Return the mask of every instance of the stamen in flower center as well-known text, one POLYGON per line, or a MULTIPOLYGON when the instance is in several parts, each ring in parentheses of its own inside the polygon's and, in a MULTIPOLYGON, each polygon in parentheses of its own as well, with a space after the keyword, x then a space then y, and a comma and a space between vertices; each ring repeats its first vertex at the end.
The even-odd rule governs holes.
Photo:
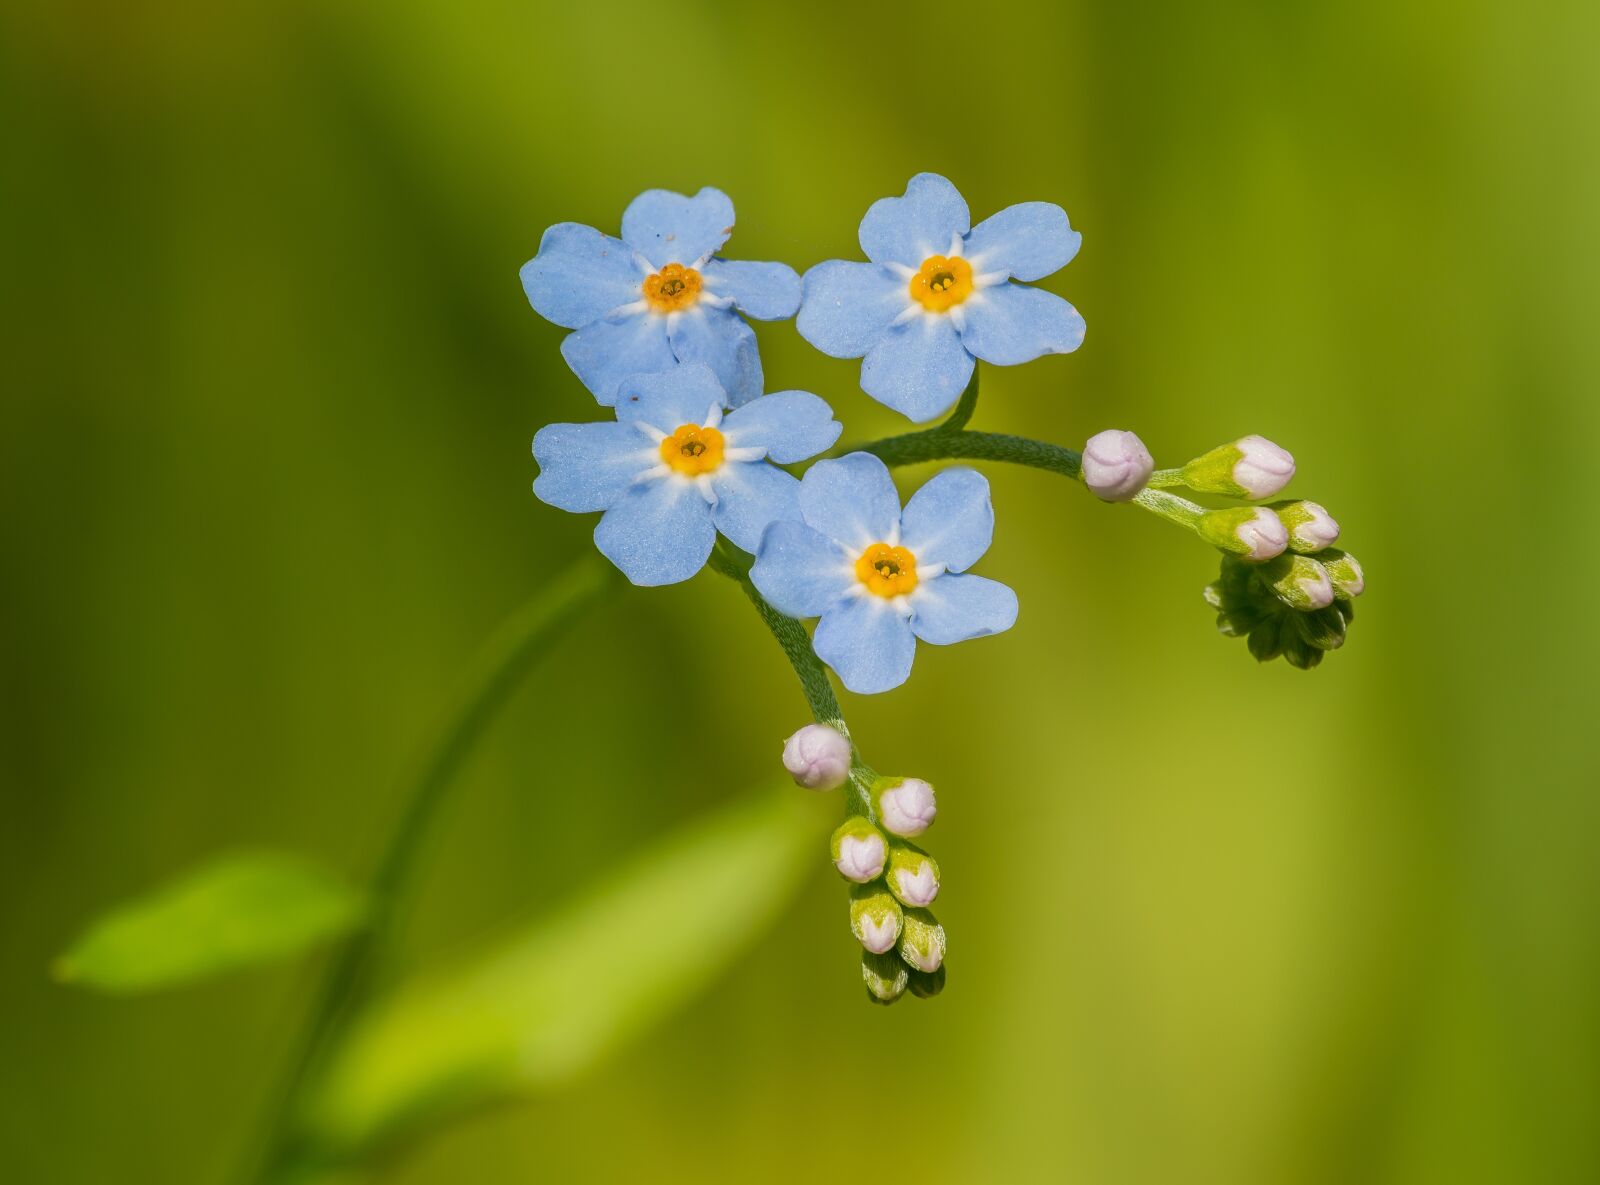
POLYGON ((867 547, 856 562, 855 571, 858 579, 873 594, 888 599, 904 595, 915 589, 918 583, 915 556, 906 548, 878 542, 867 547))
POLYGON ((693 305, 699 298, 703 285, 702 275, 695 269, 676 263, 671 263, 644 279, 642 288, 646 303, 656 312, 667 313, 680 311, 693 305))
POLYGON ((935 255, 927 258, 909 282, 909 295, 930 312, 945 312, 966 300, 974 290, 972 267, 965 258, 935 255))
POLYGON ((660 452, 663 461, 674 471, 685 476, 694 477, 715 471, 722 465, 724 458, 724 437, 718 428, 691 424, 682 424, 671 434, 661 439, 660 452))

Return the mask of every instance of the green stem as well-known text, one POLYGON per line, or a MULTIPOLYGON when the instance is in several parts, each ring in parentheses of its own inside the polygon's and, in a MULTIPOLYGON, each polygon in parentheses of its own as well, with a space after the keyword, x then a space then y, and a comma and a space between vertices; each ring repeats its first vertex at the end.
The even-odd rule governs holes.
POLYGON ((370 910, 367 924, 336 951, 313 1007, 310 1023, 271 1110, 261 1154, 247 1166, 245 1180, 268 1181, 292 1159, 295 1110, 299 1096, 336 1045, 343 1026, 370 994, 374 973, 385 955, 414 884, 423 843, 463 762, 510 695, 545 652, 548 643, 617 582, 615 570, 590 554, 553 577, 491 635, 457 690, 434 741, 406 780, 401 812, 369 885, 370 910))
POLYGON ((870 787, 877 774, 861 759, 824 666, 815 653, 809 636, 800 622, 779 612, 767 602, 750 578, 751 557, 719 538, 709 562, 714 570, 738 583, 778 643, 796 673, 815 720, 840 731, 852 743, 852 764, 847 804, 849 812, 875 820, 870 803, 870 787))
MULTIPOLYGON (((951 430, 944 423, 934 428, 887 438, 851 449, 876 455, 891 467, 949 459, 984 460, 1021 465, 1059 474, 1077 482, 1081 474, 1081 454, 1068 448, 1020 436, 965 430, 951 430)), ((1133 503, 1191 531, 1206 509, 1188 500, 1161 490, 1147 488, 1133 499, 1133 503)))

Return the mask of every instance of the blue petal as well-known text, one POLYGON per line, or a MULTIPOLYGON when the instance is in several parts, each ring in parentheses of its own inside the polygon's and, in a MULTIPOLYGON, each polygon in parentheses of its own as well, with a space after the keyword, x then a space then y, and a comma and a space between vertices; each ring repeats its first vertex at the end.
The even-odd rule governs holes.
POLYGON ((892 321, 910 302, 907 282, 876 264, 834 260, 815 265, 804 276, 804 296, 796 326, 801 336, 822 352, 834 357, 851 358, 863 356, 884 334, 892 321))
POLYGON ((535 495, 548 504, 572 512, 589 512, 607 509, 624 494, 637 476, 660 462, 659 450, 630 423, 551 424, 540 430, 533 440, 533 452, 541 470, 533 486, 535 495))
POLYGON ((730 261, 713 258, 702 270, 706 289, 715 295, 730 297, 738 308, 748 316, 764 321, 779 320, 794 316, 800 304, 802 289, 800 276, 786 264, 771 262, 730 261))
POLYGON ((868 594, 838 603, 824 614, 814 634, 813 645, 818 656, 836 671, 847 689, 860 694, 873 694, 890 690, 904 683, 909 675, 915 653, 915 639, 911 623, 889 600, 868 594))
POLYGON ((912 625, 918 638, 935 645, 946 645, 1007 630, 1015 623, 1018 610, 1017 596, 1008 586, 979 575, 945 575, 920 583, 910 596, 913 613, 912 625))
POLYGON ((800 507, 805 522, 842 546, 860 551, 873 543, 890 540, 898 529, 900 518, 900 501, 888 469, 880 459, 870 454, 857 452, 838 459, 819 461, 807 470, 802 480, 800 507))
POLYGON ((980 223, 968 236, 964 253, 977 273, 1004 271, 1019 280, 1030 281, 1042 278, 1062 268, 1075 257, 1081 244, 1081 234, 1071 229, 1067 214, 1059 205, 1042 202, 1027 202, 1008 207, 980 223))
POLYGON ((734 311, 702 305, 667 318, 669 340, 673 353, 681 363, 700 362, 711 367, 727 394, 730 407, 736 407, 761 394, 763 383, 762 369, 754 331, 734 311))
POLYGON ((563 223, 550 227, 542 237, 537 255, 523 266, 520 274, 525 291, 533 308, 550 321, 567 328, 578 329, 641 297, 642 274, 627 245, 590 227, 574 223, 563 223))
POLYGON ((907 502, 902 517, 902 543, 914 555, 919 566, 941 564, 950 572, 961 572, 977 561, 989 548, 993 536, 994 518, 988 482, 984 476, 970 468, 954 468, 939 473, 922 486, 907 502))
POLYGON ((816 395, 801 391, 785 391, 766 395, 751 401, 727 416, 721 427, 728 448, 764 448, 769 459, 780 464, 793 464, 821 453, 833 444, 842 432, 842 424, 834 420, 829 406, 816 395))
POLYGON ((1066 300, 1042 290, 1007 282, 984 289, 964 304, 965 322, 959 338, 966 349, 984 361, 998 365, 1017 365, 1048 353, 1066 353, 1077 349, 1084 339, 1085 321, 1066 300))
POLYGON ((655 586, 682 582, 703 568, 716 538, 711 508, 694 484, 668 477, 632 487, 604 515, 593 533, 597 547, 637 586, 655 586))
POLYGON ((750 463, 725 463, 712 478, 712 487, 718 500, 714 510, 714 521, 717 529, 740 548, 752 553, 758 551, 765 530, 772 522, 783 520, 799 521, 798 479, 765 461, 750 463))
POLYGON ((649 190, 635 198, 623 215, 621 226, 623 240, 658 269, 668 263, 696 264, 714 254, 729 239, 734 227, 734 209, 730 199, 720 191, 707 186, 691 197, 664 190, 649 190))
POLYGON ((957 400, 970 378, 974 363, 947 315, 920 315, 889 331, 868 352, 862 364, 861 385, 868 395, 919 423, 931 420, 949 409, 957 400))
POLYGON ((574 372, 603 406, 612 406, 616 401, 618 383, 630 375, 664 370, 675 365, 676 360, 668 341, 664 317, 635 312, 594 322, 566 337, 561 346, 562 354, 574 372))
POLYGON ((948 253, 953 238, 966 235, 970 227, 970 215, 967 204, 955 187, 944 177, 931 173, 921 173, 910 179, 903 197, 879 199, 870 207, 860 226, 859 239, 864 252, 875 263, 898 263, 916 268, 930 255, 948 253))
POLYGON ((619 385, 615 412, 620 421, 641 422, 669 434, 683 424, 703 425, 713 409, 725 406, 725 394, 714 373, 706 365, 685 363, 651 374, 630 375, 619 385))
POLYGON ((751 573, 752 581, 765 599, 780 612, 793 617, 806 618, 819 616, 848 593, 856 582, 850 558, 839 545, 803 522, 780 520, 772 523, 764 532, 751 573))

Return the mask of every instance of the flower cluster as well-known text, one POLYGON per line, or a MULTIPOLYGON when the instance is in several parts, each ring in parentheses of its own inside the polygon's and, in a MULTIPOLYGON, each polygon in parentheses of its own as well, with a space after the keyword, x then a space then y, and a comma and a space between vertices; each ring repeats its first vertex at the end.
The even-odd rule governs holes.
POLYGON ((919 641, 938 647, 1010 630, 1019 602, 1009 586, 971 571, 992 545, 996 519, 987 478, 965 465, 939 471, 902 503, 890 469, 914 461, 990 459, 1030 465, 1078 479, 1102 501, 1135 504, 1185 528, 1224 552, 1222 577, 1207 590, 1224 632, 1249 636, 1251 652, 1308 667, 1342 643, 1363 577, 1354 559, 1334 548, 1339 527, 1322 507, 1307 500, 1209 509, 1167 491, 1174 487, 1257 502, 1277 495, 1295 473, 1293 457, 1260 436, 1249 436, 1163 471, 1135 433, 1113 429, 1091 436, 1082 453, 1036 440, 966 430, 977 401, 977 362, 1008 366, 1076 350, 1084 339, 1084 319, 1062 298, 1032 285, 1070 263, 1082 243, 1062 207, 1041 201, 1015 204, 973 225, 966 201, 945 177, 922 172, 899 195, 873 202, 858 226, 864 260, 827 260, 800 275, 786 264, 724 259, 735 221, 732 202, 719 190, 643 192, 622 214, 620 239, 576 222, 551 226, 520 275, 532 308, 568 331, 560 352, 611 420, 544 426, 534 438, 537 498, 571 513, 599 513, 594 544, 636 586, 684 582, 708 565, 741 583, 795 667, 817 721, 788 738, 782 762, 798 784, 818 791, 846 787, 847 819, 832 836, 832 861, 851 886, 849 916, 870 998, 887 1004, 906 992, 933 996, 943 987, 945 931, 928 909, 940 890, 938 863, 913 842, 934 821, 934 790, 922 779, 880 777, 859 760, 823 663, 855 694, 887 693, 909 679, 919 641), (756 336, 748 322, 793 318, 800 336, 831 357, 861 358, 860 386, 867 395, 919 424, 956 409, 943 424, 825 457, 843 431, 829 404, 805 390, 767 393, 756 336))

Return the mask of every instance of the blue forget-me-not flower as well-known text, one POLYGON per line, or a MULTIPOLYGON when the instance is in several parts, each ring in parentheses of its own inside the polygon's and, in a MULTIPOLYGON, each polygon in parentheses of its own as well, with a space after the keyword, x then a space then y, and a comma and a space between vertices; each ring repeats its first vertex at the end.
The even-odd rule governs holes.
POLYGON ((603 406, 615 404, 619 382, 631 375, 663 371, 678 363, 699 362, 711 367, 735 408, 762 393, 762 370, 754 332, 738 313, 761 320, 780 320, 795 315, 802 289, 797 273, 786 264, 723 260, 715 256, 733 232, 735 216, 730 198, 709 186, 693 197, 652 189, 638 196, 623 213, 620 241, 584 224, 560 223, 544 232, 537 256, 522 267, 521 278, 530 303, 546 319, 575 331, 564 340, 560 350, 572 369, 603 406))
POLYGON ((852 453, 842 458, 817 462, 804 474, 799 491, 800 521, 778 520, 766 529, 750 576, 759 591, 778 610, 793 617, 821 617, 812 641, 817 655, 835 669, 848 689, 860 693, 884 692, 902 684, 910 674, 917 639, 940 646, 1006 630, 1014 623, 1018 609, 1015 593, 1004 584, 965 572, 991 545, 994 519, 987 480, 975 470, 955 467, 938 474, 913 495, 903 510, 886 464, 868 453, 852 453))
POLYGON ((1082 342, 1086 325, 1074 307, 1056 295, 1012 281, 1036 281, 1064 267, 1077 253, 1081 240, 1061 206, 1038 201, 1012 205, 972 228, 967 203, 949 180, 926 172, 912 178, 903 196, 875 201, 860 224, 859 241, 870 263, 832 260, 808 270, 796 328, 823 353, 842 358, 862 357, 861 386, 873 398, 919 422, 934 418, 953 405, 968 382, 977 358, 996 365, 1017 365, 1045 354, 1073 352, 1082 342))
POLYGON ((842 430, 825 401, 805 391, 789 391, 763 396, 727 413, 727 394, 710 368, 696 362, 659 373, 627 377, 619 385, 615 422, 549 425, 536 433, 532 449, 541 469, 533 490, 546 503, 573 512, 605 511, 593 534, 598 548, 636 585, 665 585, 689 579, 707 562, 718 530, 739 547, 754 553, 768 524, 777 519, 799 517, 799 481, 776 466, 802 461, 830 448, 842 430))

